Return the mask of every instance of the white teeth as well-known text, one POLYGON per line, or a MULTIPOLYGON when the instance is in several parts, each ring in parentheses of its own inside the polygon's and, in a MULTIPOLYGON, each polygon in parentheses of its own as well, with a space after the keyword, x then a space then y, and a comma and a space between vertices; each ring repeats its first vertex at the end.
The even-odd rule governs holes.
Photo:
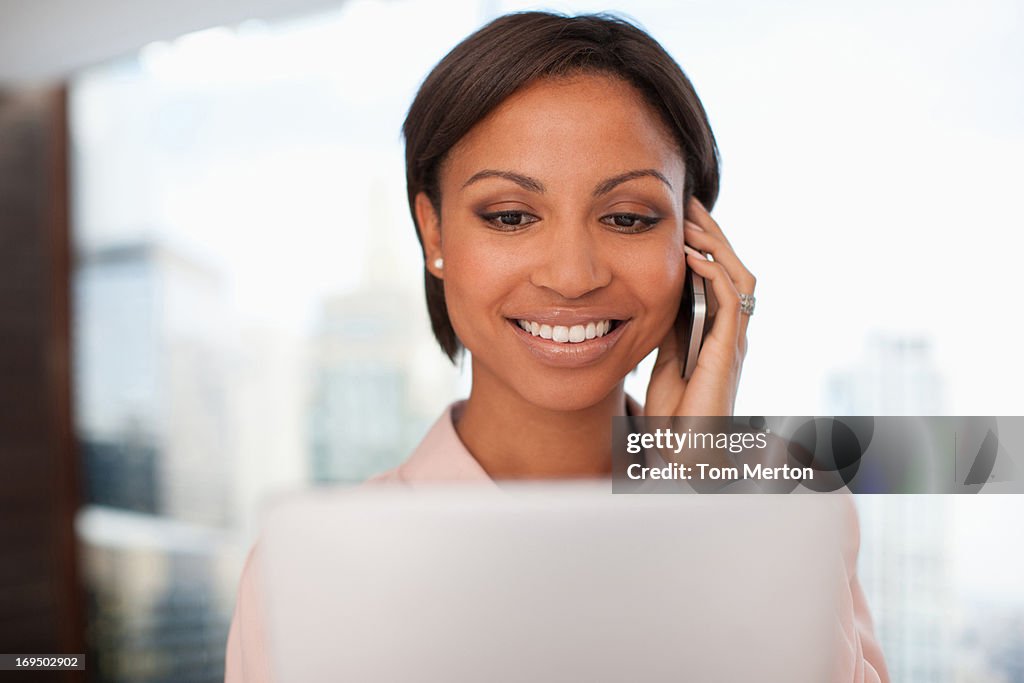
POLYGON ((525 331, 535 336, 561 343, 577 343, 604 336, 611 330, 611 320, 605 320, 568 326, 541 324, 533 321, 517 320, 517 324, 525 331))

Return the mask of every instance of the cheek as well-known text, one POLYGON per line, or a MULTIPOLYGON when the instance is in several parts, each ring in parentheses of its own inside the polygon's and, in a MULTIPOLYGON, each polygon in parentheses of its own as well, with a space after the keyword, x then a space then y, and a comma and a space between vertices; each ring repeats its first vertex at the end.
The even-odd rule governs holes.
POLYGON ((663 242, 653 243, 647 248, 635 252, 627 269, 633 290, 645 301, 646 306, 656 319, 672 318, 681 298, 687 269, 681 240, 670 239, 663 242))
POLYGON ((445 265, 444 286, 449 315, 456 332, 465 343, 472 339, 474 328, 497 321, 494 313, 519 281, 522 263, 500 239, 496 240, 472 231, 453 226, 443 242, 445 265))

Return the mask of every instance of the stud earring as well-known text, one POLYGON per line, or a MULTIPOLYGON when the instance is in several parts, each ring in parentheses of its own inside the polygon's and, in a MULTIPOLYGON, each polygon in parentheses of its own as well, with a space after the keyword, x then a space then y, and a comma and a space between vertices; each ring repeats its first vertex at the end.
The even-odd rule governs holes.
POLYGON ((434 264, 435 268, 439 269, 443 269, 444 265, 444 261, 443 258, 438 257, 440 258, 438 258, 434 260, 434 264))

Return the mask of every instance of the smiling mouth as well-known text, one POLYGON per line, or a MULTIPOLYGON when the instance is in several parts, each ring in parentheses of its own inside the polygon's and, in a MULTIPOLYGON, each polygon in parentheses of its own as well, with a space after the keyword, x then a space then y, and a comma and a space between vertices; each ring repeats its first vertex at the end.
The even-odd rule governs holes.
POLYGON ((623 321, 610 319, 595 321, 569 326, 543 324, 528 320, 516 319, 511 322, 533 336, 558 343, 569 344, 576 344, 606 336, 620 326, 623 321))

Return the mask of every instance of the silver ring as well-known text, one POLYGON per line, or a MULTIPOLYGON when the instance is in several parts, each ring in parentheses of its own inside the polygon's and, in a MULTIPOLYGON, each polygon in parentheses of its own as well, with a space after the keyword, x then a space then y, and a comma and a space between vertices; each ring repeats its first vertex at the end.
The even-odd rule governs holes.
POLYGON ((754 312, 756 300, 752 294, 739 293, 740 303, 740 312, 746 315, 751 316, 754 312))

